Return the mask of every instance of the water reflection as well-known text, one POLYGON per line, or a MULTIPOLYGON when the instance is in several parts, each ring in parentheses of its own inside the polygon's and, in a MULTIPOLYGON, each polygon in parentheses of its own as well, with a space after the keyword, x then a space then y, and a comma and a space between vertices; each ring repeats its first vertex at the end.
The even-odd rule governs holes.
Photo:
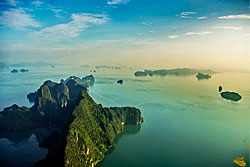
POLYGON ((39 148, 39 143, 35 134, 31 134, 29 138, 21 141, 17 143, 9 140, 6 138, 0 138, 0 166, 29 166, 40 160, 44 158, 48 152, 48 150, 44 148, 39 148), (15 157, 15 161, 13 161, 13 157, 15 157))
MULTIPOLYGON (((122 133, 117 136, 116 136, 115 140, 115 144, 118 144, 120 139, 126 136, 132 136, 138 134, 141 129, 141 124, 137 125, 128 125, 124 126, 124 128, 122 132, 122 133)), ((105 156, 107 156, 111 154, 113 154, 111 153, 115 150, 115 146, 114 148, 112 148, 107 152, 105 156)), ((100 165, 102 164, 101 162, 100 165)))

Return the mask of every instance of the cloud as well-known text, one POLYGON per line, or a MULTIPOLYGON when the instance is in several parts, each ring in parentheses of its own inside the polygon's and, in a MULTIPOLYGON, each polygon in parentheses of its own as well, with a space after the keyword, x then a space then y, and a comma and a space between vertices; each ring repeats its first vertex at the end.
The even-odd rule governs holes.
POLYGON ((194 15, 198 13, 194 12, 183 12, 179 15, 186 15, 184 16, 190 15, 194 15))
POLYGON ((250 19, 250 14, 241 14, 237 15, 233 15, 221 16, 217 18, 224 19, 250 19))
POLYGON ((72 21, 69 22, 65 24, 57 24, 57 25, 45 28, 39 31, 37 31, 30 33, 30 36, 34 38, 41 39, 57 40, 66 39, 72 38, 80 36, 80 33, 92 24, 102 24, 106 22, 109 18, 108 15, 102 14, 81 13, 80 13, 76 14, 72 14, 71 17, 72 21))
POLYGON ((167 37, 170 39, 175 39, 181 37, 178 35, 171 35, 167 37))
POLYGON ((242 27, 229 27, 225 26, 221 26, 219 27, 214 27, 215 29, 219 29, 232 30, 242 30, 242 27))
POLYGON ((62 18, 63 17, 59 14, 64 10, 60 9, 49 9, 53 12, 54 12, 56 17, 58 18, 62 18))
POLYGON ((187 36, 192 35, 205 35, 210 34, 213 32, 206 31, 203 31, 199 32, 188 32, 183 35, 189 35, 187 36))
POLYGON ((203 17, 199 17, 196 19, 200 20, 205 19, 208 17, 204 16, 203 17))
POLYGON ((178 15, 175 16, 180 16, 182 18, 192 18, 191 15, 196 15, 197 13, 196 12, 192 12, 186 11, 187 12, 183 12, 178 15))
POLYGON ((31 4, 37 7, 40 7, 43 3, 44 5, 44 2, 37 0, 36 0, 31 3, 31 4))
POLYGON ((12 6, 17 6, 18 2, 19 1, 13 0, 7 0, 7 3, 11 5, 12 6))
POLYGON ((3 2, 0 2, 1 5, 12 6, 17 6, 17 5, 19 2, 15 0, 3 0, 3 2))
POLYGON ((199 35, 205 35, 213 33, 213 32, 206 31, 203 31, 199 32, 188 32, 182 35, 169 35, 168 38, 170 39, 174 39, 179 38, 184 36, 199 35))
POLYGON ((7 11, 3 11, 1 16, 0 17, 0 24, 4 25, 17 30, 27 30, 28 27, 33 27, 38 28, 36 27, 41 27, 41 26, 38 22, 33 19, 33 16, 28 13, 22 8, 12 8, 7 11))
POLYGON ((148 26, 152 26, 152 23, 150 22, 142 22, 143 25, 148 26))
MULTIPOLYGON (((182 12, 180 15, 181 18, 193 18, 189 15, 196 15, 198 13, 194 12, 182 12)), ((178 16, 178 15, 177 14, 177 16, 178 16)))
POLYGON ((107 3, 108 5, 112 5, 125 4, 129 2, 129 0, 108 0, 107 3))

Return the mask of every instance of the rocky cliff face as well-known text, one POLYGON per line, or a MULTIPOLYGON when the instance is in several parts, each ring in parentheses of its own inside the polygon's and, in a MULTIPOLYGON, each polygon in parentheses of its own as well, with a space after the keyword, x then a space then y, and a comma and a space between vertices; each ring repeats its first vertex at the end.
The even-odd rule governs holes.
MULTIPOLYGON (((44 89, 40 91, 46 91, 45 85, 47 85, 49 87, 50 91, 57 92, 52 90, 55 88, 53 87, 61 89, 59 88, 65 89, 63 88, 67 89, 63 86, 63 84, 68 86, 68 89, 70 85, 71 86, 76 87, 74 86, 79 85, 77 86, 82 88, 81 89, 87 90, 87 88, 88 88, 94 84, 95 80, 94 76, 93 75, 89 75, 81 79, 81 78, 75 76, 71 76, 65 80, 63 79, 61 79, 60 84, 49 81, 46 81, 42 86, 40 89, 44 89)), ((27 97, 30 102, 35 102, 37 98, 37 91, 36 91, 28 94, 27 97)), ((63 93, 67 90, 62 90, 62 94, 63 93)), ((57 98, 59 97, 55 97, 53 98, 57 98)), ((67 94, 66 92, 65 96, 67 94)), ((38 95, 41 96, 41 95, 42 94, 38 95)))
POLYGON ((57 83, 50 81, 46 81, 37 91, 34 106, 30 108, 22 107, 15 105, 5 108, 4 111, 0 112, 0 134, 3 135, 7 132, 12 132, 17 133, 24 131, 44 128, 51 129, 52 127, 56 129, 61 129, 61 131, 52 133, 42 141, 41 147, 46 147, 50 151, 46 158, 35 165, 36 166, 75 166, 94 166, 104 158, 104 153, 111 147, 115 147, 114 140, 116 135, 122 132, 124 125, 133 125, 140 124, 143 120, 141 113, 138 109, 131 107, 118 107, 104 108, 101 104, 96 104, 92 98, 88 95, 87 88, 73 79, 69 79, 66 83, 57 83))
POLYGON ((38 121, 39 114, 32 113, 30 109, 26 107, 19 107, 15 104, 11 106, 6 108, 1 112, 0 113, 0 132, 20 131, 23 130, 30 130, 37 126, 35 125, 34 121, 37 121, 38 121), (35 120, 33 121, 30 120, 35 120))
POLYGON ((93 75, 89 75, 82 78, 82 79, 78 77, 74 76, 71 76, 65 80, 63 80, 62 78, 61 83, 67 84, 68 81, 73 80, 79 85, 83 86, 84 87, 88 88, 88 87, 93 85, 95 81, 95 79, 93 75))
POLYGON ((59 108, 62 108, 67 106, 67 103, 69 99, 69 90, 67 86, 65 84, 61 83, 59 84, 51 81, 47 81, 38 89, 37 93, 34 106, 36 109, 42 116, 49 113, 49 114, 54 111, 55 111, 59 108))
POLYGON ((108 148, 115 146, 114 139, 116 135, 122 132, 124 125, 135 125, 141 123, 143 120, 140 112, 138 109, 130 107, 124 107, 104 108, 100 105, 96 104, 86 91, 82 91, 80 98, 81 100, 72 113, 73 117, 73 122, 69 126, 69 131, 67 137, 67 144, 65 150, 65 166, 69 167, 74 166, 95 166, 99 162, 104 159, 104 153, 107 152, 108 148))

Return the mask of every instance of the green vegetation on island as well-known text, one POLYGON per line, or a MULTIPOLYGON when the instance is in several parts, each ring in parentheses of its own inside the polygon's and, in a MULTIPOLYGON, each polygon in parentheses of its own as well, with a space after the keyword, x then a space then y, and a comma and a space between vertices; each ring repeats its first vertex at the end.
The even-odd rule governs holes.
POLYGON ((218 89, 220 93, 222 90, 222 86, 218 86, 220 87, 218 89))
POLYGON ((142 123, 143 121, 140 110, 132 107, 114 107, 108 108, 94 102, 94 101, 89 95, 85 86, 79 84, 74 77, 65 83, 57 83, 50 81, 45 81, 43 85, 36 91, 36 95, 34 98, 34 104, 31 108, 23 107, 19 107, 15 105, 5 108, 0 114, 0 137, 6 137, 11 132, 16 134, 30 132, 37 134, 40 142, 40 147, 48 148, 49 152, 44 160, 43 159, 33 166, 72 166, 76 167, 81 166, 91 167, 96 165, 99 162, 104 159, 104 153, 108 151, 108 149, 115 146, 114 139, 116 135, 122 132, 124 125, 136 125, 142 123), (44 134, 44 130, 40 129, 46 129, 51 132, 47 135, 39 139, 39 135, 44 134))
MULTIPOLYGON (((67 85, 68 87, 72 87, 74 89, 68 89, 70 90, 69 95, 71 95, 73 99, 74 98, 78 98, 76 97, 79 95, 72 95, 72 93, 74 94, 74 91, 77 90, 76 92, 79 92, 79 89, 82 89, 83 86, 85 91, 86 89, 87 91, 87 88, 93 85, 95 81, 94 77, 93 75, 89 75, 87 76, 82 78, 82 79, 78 77, 74 76, 71 76, 65 80, 63 79, 62 78, 60 82, 67 85), (76 84, 78 85, 75 85, 76 84)), ((36 97, 37 95, 37 91, 33 92, 32 92, 27 95, 27 97, 30 103, 31 102, 35 102, 36 97)))
POLYGON ((69 127, 69 132, 67 136, 67 144, 65 150, 65 157, 64 155, 65 166, 95 166, 99 162, 104 159, 104 153, 111 147, 115 147, 114 139, 117 134, 121 133, 123 129, 123 125, 133 125, 140 124, 143 120, 141 114, 139 110, 135 108, 126 107, 122 108, 117 107, 113 108, 103 108, 100 104, 96 104, 86 91, 83 91, 80 97, 79 105, 77 105, 73 112, 73 121, 69 127))
POLYGON ((71 76, 65 80, 61 79, 61 83, 65 83, 65 85, 68 81, 73 80, 77 82, 77 84, 81 85, 87 88, 88 88, 88 87, 93 85, 95 81, 95 79, 93 75, 89 75, 82 78, 82 79, 78 77, 74 76, 71 76))
POLYGON ((159 76, 174 75, 178 76, 193 75, 199 73, 206 73, 210 74, 215 73, 214 71, 210 70, 196 69, 182 68, 179 68, 175 69, 168 69, 152 70, 136 71, 135 74, 135 76, 150 76, 159 75, 159 76))
POLYGON ((219 87, 219 92, 222 92, 220 94, 222 98, 229 100, 236 101, 238 101, 242 99, 241 95, 237 94, 239 93, 227 91, 223 92, 220 91, 222 91, 222 87, 220 85, 219 87))

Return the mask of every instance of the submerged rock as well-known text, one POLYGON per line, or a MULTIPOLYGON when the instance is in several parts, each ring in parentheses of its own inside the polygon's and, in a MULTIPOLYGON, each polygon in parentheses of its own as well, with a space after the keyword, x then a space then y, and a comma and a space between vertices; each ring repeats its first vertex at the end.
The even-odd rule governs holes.
POLYGON ((204 79, 208 79, 212 77, 211 76, 207 74, 200 73, 199 72, 196 76, 198 80, 204 79))

